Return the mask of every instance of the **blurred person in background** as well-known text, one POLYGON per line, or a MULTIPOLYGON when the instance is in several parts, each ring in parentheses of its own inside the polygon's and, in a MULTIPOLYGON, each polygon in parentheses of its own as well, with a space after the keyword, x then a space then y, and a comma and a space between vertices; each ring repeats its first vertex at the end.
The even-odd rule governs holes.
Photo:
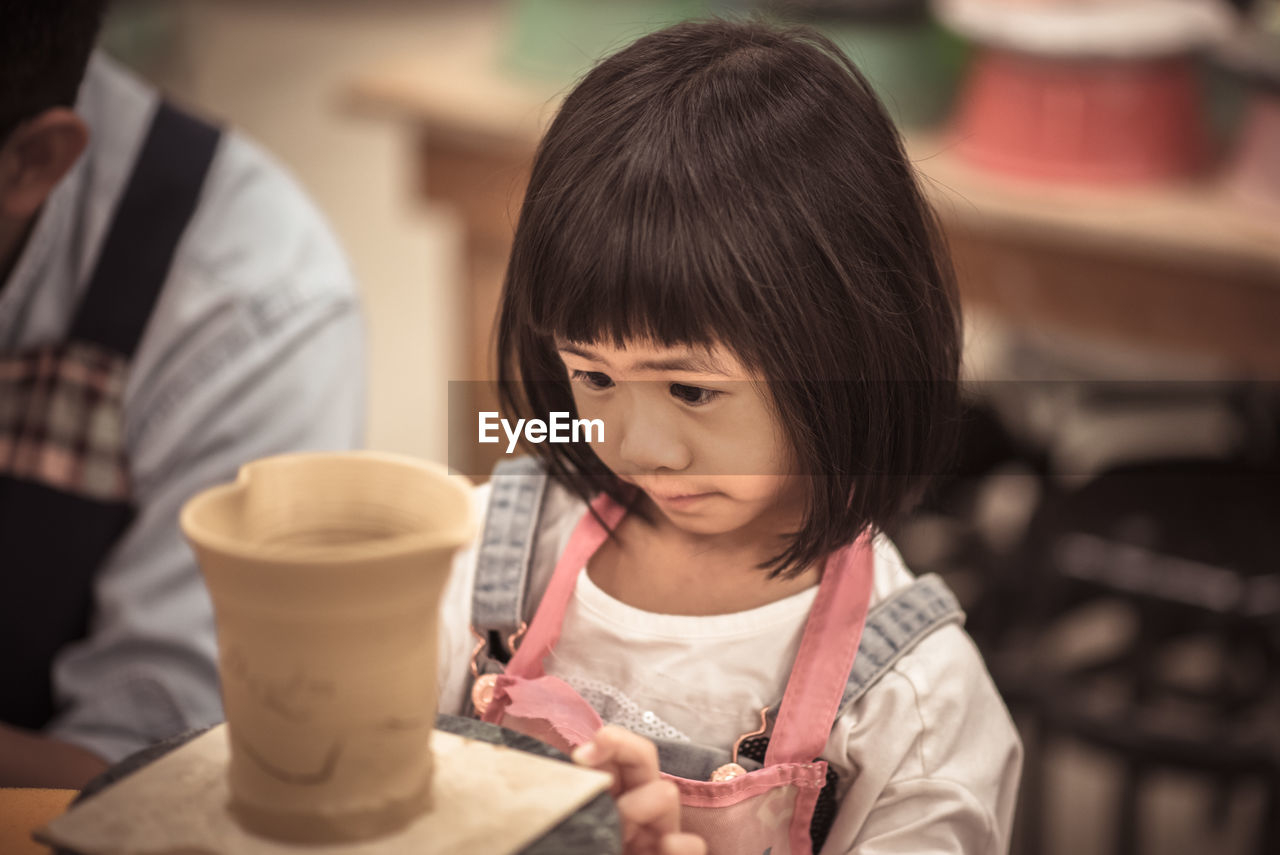
POLYGON ((343 254, 317 211, 290 178, 258 148, 170 107, 151 89, 93 50, 106 0, 0 0, 0 786, 79 786, 108 764, 168 735, 221 720, 212 613, 197 567, 177 525, 178 508, 198 489, 233 479, 240 465, 254 458, 289 450, 350 448, 363 439, 364 350, 356 287, 343 254))

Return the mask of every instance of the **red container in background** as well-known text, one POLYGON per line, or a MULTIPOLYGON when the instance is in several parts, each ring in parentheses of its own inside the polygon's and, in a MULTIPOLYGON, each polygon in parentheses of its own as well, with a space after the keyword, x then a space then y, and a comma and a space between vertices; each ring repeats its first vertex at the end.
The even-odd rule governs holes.
POLYGON ((1209 157, 1209 140, 1202 114, 1200 83, 1190 54, 1141 59, 1043 56, 987 46, 977 51, 951 125, 959 155, 985 168, 1028 178, 1117 184, 1156 181, 1190 175, 1205 166, 1209 157))

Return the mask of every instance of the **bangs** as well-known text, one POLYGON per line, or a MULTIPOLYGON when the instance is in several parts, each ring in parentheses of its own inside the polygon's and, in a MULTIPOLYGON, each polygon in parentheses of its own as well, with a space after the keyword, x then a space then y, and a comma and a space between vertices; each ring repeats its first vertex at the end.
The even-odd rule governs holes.
POLYGON ((527 279, 516 289, 527 295, 525 322, 535 334, 584 343, 599 342, 621 347, 629 340, 645 340, 663 346, 727 344, 751 361, 753 347, 742 336, 759 324, 761 283, 778 278, 769 272, 784 264, 785 249, 774 244, 784 231, 726 213, 765 207, 741 193, 720 190, 714 204, 690 182, 688 165, 675 160, 661 166, 632 155, 601 166, 602 173, 581 178, 589 186, 608 188, 607 195, 549 194, 528 204, 523 216, 548 225, 534 251, 537 261, 523 268, 527 279), (678 188, 672 172, 685 172, 685 185, 678 188))
POLYGON ((794 331, 799 317, 786 306, 806 292, 798 280, 829 264, 812 210, 815 204, 834 210, 846 203, 814 199, 813 179, 824 167, 797 156, 829 122, 826 106, 817 102, 796 104, 788 93, 768 90, 776 62, 749 46, 744 59, 735 48, 698 69, 679 57, 596 69, 589 84, 571 92, 538 151, 515 237, 506 288, 513 321, 542 336, 623 346, 628 340, 646 340, 662 346, 724 344, 757 369, 769 346, 762 331, 782 325, 794 331))

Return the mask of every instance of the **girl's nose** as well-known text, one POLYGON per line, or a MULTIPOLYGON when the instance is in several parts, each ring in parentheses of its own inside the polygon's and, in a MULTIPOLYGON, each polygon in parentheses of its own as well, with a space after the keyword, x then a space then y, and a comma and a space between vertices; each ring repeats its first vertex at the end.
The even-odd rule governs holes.
POLYGON ((683 442, 674 424, 664 418, 660 408, 650 408, 641 404, 633 408, 622 429, 618 453, 623 462, 635 472, 648 472, 660 470, 682 471, 688 467, 692 461, 689 447, 683 442))

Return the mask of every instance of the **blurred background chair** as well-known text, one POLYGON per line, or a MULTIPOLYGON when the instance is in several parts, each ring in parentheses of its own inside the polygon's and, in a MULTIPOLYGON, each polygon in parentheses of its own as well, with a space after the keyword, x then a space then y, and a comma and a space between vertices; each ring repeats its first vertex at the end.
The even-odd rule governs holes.
POLYGON ((1280 427, 1273 384, 1068 382, 1026 382, 975 396, 964 428, 959 465, 897 536, 910 564, 946 574, 965 602, 969 627, 1021 728, 1027 750, 1016 852, 1047 853, 1062 833, 1048 783, 1056 751, 1066 745, 1083 746, 1107 758, 1119 773, 1114 816, 1101 834, 1116 855, 1150 851, 1152 818, 1143 808, 1159 772, 1196 780, 1213 793, 1200 819, 1211 837, 1243 791, 1261 792, 1262 808, 1248 824, 1254 853, 1280 852, 1280 586, 1280 427), (993 396, 1025 400, 1046 396, 1068 397, 1075 422, 1059 419, 1045 441, 1026 441, 991 402, 993 396), (1091 420, 1114 426, 1117 412, 1146 429, 1112 445, 1111 453, 1088 460, 1070 452, 1091 420), (1160 458, 1158 449, 1174 447, 1161 435, 1180 432, 1210 402, 1231 417, 1218 425, 1229 441, 1192 440, 1183 456, 1160 458))
POLYGON ((1114 756, 1122 766, 1121 794, 1113 834, 1113 853, 1142 853, 1142 791, 1150 772, 1163 767, 1197 775, 1217 787, 1213 813, 1220 817, 1233 790, 1250 781, 1264 785, 1268 804, 1257 834, 1257 853, 1280 852, 1280 750, 1275 723, 1280 720, 1280 574, 1275 573, 1280 544, 1280 480, 1274 470, 1230 461, 1199 460, 1142 463, 1108 470, 1080 488, 1047 497, 1029 528, 1020 563, 1028 578, 1021 608, 992 648, 991 666, 1009 701, 1030 710, 1025 794, 1022 808, 1029 851, 1038 851, 1044 840, 1044 755, 1052 740, 1074 738, 1114 756), (1117 609, 1127 628, 1117 643, 1075 658, 1054 647, 1054 627, 1099 604, 1117 609))

